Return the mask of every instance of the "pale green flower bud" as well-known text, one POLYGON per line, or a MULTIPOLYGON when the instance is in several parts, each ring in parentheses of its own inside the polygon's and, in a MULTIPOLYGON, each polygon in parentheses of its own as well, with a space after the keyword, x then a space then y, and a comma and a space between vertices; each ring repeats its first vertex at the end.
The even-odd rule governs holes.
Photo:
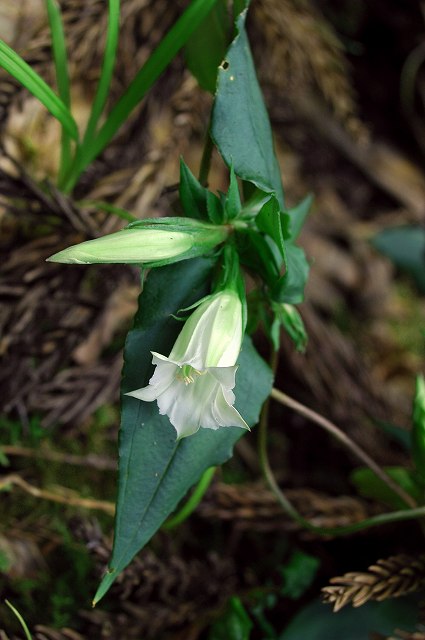
POLYGON ((118 232, 71 246, 49 257, 47 261, 74 264, 111 263, 146 264, 150 266, 160 266, 173 262, 202 255, 225 240, 229 231, 227 227, 205 224, 197 221, 178 218, 161 218, 141 221, 118 232))

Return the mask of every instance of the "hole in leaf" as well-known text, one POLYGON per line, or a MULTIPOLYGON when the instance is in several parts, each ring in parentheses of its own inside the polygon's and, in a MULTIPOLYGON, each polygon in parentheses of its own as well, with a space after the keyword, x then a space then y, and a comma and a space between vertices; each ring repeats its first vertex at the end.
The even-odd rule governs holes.
POLYGON ((227 70, 229 67, 229 62, 226 60, 224 60, 221 65, 221 67, 223 70, 227 70))

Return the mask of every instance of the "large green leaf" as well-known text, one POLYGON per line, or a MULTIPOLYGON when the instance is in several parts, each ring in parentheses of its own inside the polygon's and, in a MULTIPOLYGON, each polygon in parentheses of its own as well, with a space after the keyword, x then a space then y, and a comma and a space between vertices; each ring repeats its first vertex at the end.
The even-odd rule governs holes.
POLYGON ((373 238, 373 245, 382 253, 392 260, 395 265, 401 269, 409 273, 414 279, 419 290, 425 294, 425 228, 417 226, 405 226, 403 227, 385 229, 373 238))
MULTIPOLYGON (((176 433, 166 416, 159 415, 156 403, 146 403, 123 395, 120 442, 119 485, 114 546, 109 570, 102 581, 95 598, 96 602, 105 594, 119 573, 151 538, 191 486, 196 483, 206 469, 222 463, 231 456, 233 445, 245 432, 235 426, 214 431, 203 429, 193 436, 176 441, 176 433)), ((171 316, 179 309, 187 307, 207 293, 207 282, 211 274, 212 261, 202 258, 155 270, 150 274, 143 291, 133 330, 129 333, 126 344, 122 389, 123 393, 146 385, 152 373, 151 350, 168 354, 182 325, 171 316)), ((249 425, 257 423, 261 406, 271 389, 272 377, 270 370, 254 349, 250 341, 246 338, 240 357, 236 388, 236 405, 249 425)))
POLYGON ((214 94, 216 84, 218 67, 223 59, 229 42, 229 35, 231 27, 228 13, 226 0, 218 0, 211 11, 187 41, 185 48, 185 58, 188 67, 197 80, 202 88, 214 94))
POLYGON ((237 34, 226 54, 225 60, 219 69, 216 97, 213 110, 211 132, 213 139, 225 161, 229 166, 233 165, 236 174, 245 180, 250 181, 266 192, 274 191, 282 210, 284 206, 284 198, 279 166, 274 151, 271 127, 256 75, 245 27, 247 9, 241 13, 236 22, 237 34))
POLYGON ((369 602, 358 608, 347 607, 336 613, 327 605, 317 601, 302 608, 295 616, 285 631, 280 635, 280 640, 370 640, 372 632, 382 633, 386 637, 392 633, 396 627, 412 631, 418 618, 418 607, 412 598, 398 598, 397 600, 391 599, 384 602, 369 602))
POLYGON ((0 65, 41 102, 60 123, 72 139, 78 140, 78 128, 68 108, 46 83, 19 55, 4 42, 0 39, 0 65))
POLYGON ((286 272, 272 292, 274 301, 285 303, 296 304, 302 302, 304 298, 304 289, 308 278, 309 270, 309 266, 303 249, 291 243, 285 244, 286 252, 286 272))
MULTIPOLYGON (((378 478, 372 470, 368 468, 360 467, 351 472, 350 479, 361 496, 378 501, 395 509, 402 509, 406 506, 404 501, 397 495, 384 483, 382 479, 378 478)), ((416 480, 414 472, 403 467, 397 466, 384 468, 387 473, 406 493, 410 495, 420 504, 423 500, 423 492, 416 480)))
POLYGON ((256 223, 258 228, 270 236, 276 244, 283 259, 286 260, 285 244, 284 239, 286 214, 281 214, 279 204, 275 196, 271 196, 269 200, 264 204, 256 217, 256 223))

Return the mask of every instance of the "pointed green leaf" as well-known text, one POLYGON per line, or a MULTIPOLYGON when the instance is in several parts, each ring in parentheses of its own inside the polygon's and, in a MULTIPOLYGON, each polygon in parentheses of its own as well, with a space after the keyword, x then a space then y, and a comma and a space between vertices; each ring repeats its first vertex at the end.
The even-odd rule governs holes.
POLYGON ((284 218, 281 216, 279 203, 274 195, 271 195, 270 199, 263 205, 255 220, 258 228, 262 231, 270 236, 276 244, 284 261, 286 257, 284 238, 283 234, 284 230, 283 226, 284 222, 284 218))
POLYGON ((286 272, 275 287, 272 293, 273 299, 277 302, 283 302, 292 304, 296 304, 302 302, 304 298, 304 289, 308 278, 309 270, 309 266, 304 252, 301 248, 287 242, 286 247, 286 272))
MULTIPOLYGON (((401 509, 405 508, 405 503, 401 498, 368 468, 362 467, 354 470, 350 475, 350 479, 355 486, 359 494, 364 497, 376 500, 385 504, 394 509, 401 509)), ((413 474, 410 470, 397 466, 384 468, 388 475, 411 496, 420 503, 423 501, 423 491, 418 485, 413 474)))
POLYGON ((412 441, 412 454, 418 475, 423 483, 425 483, 425 379, 423 375, 418 375, 416 381, 416 390, 413 405, 413 418, 412 441))
POLYGON ((180 162, 180 179, 179 192, 180 198, 185 215, 191 218, 209 219, 208 212, 207 198, 208 190, 200 184, 181 157, 180 162))
POLYGON ((212 626, 207 640, 249 640, 251 636, 251 632, 253 623, 248 614, 240 599, 234 596, 230 600, 224 613, 212 626))
POLYGON ((302 318, 297 309, 293 305, 285 303, 278 303, 272 302, 272 308, 275 315, 275 318, 272 325, 272 337, 275 350, 278 350, 280 343, 280 327, 282 326, 288 334, 294 343, 297 350, 301 352, 305 351, 308 338, 302 318))
POLYGON ((243 192, 245 200, 243 204, 241 217, 248 220, 255 218, 263 206, 270 198, 270 192, 265 192, 257 188, 251 183, 243 180, 243 192))
POLYGON ((225 56, 225 60, 219 69, 217 91, 213 111, 211 133, 214 141, 228 166, 233 165, 236 174, 245 180, 251 181, 262 190, 275 193, 281 208, 284 209, 284 198, 279 166, 275 154, 270 123, 256 75, 245 27, 247 11, 245 9, 237 19, 237 34, 225 56))
POLYGON ((209 218, 212 223, 218 225, 223 223, 224 216, 224 212, 222 202, 214 193, 207 191, 207 209, 209 218))
POLYGON ((242 206, 240 196, 238 184, 236 176, 232 165, 230 168, 230 181, 229 188, 227 194, 225 198, 225 202, 224 209, 225 207, 226 220, 231 220, 235 218, 240 214, 242 206))
POLYGON ((289 225, 290 229, 290 238, 293 243, 298 237, 301 231, 307 216, 309 212, 313 202, 313 196, 309 194, 297 205, 288 210, 287 212, 290 221, 289 225))
POLYGON ((418 226, 402 226, 404 227, 391 228, 385 229, 373 238, 372 242, 375 248, 390 259, 397 267, 411 275, 414 279, 417 286, 421 293, 425 293, 425 228, 418 226))
POLYGON ((36 72, 12 49, 2 41, 0 39, 0 65, 38 99, 61 124, 70 136, 77 141, 78 137, 78 131, 77 126, 69 110, 62 101, 36 72))
POLYGON ((241 263, 251 270, 254 274, 259 275, 270 288, 275 287, 279 279, 280 264, 276 261, 276 257, 266 239, 260 234, 253 230, 242 231, 235 234, 241 263))
POLYGON ((188 68, 196 78, 200 86, 205 90, 214 93, 216 85, 218 67, 223 59, 229 42, 229 35, 231 27, 228 13, 226 0, 218 0, 211 11, 191 36, 187 42, 185 48, 185 57, 188 68))
MULTIPOLYGON (((176 442, 176 432, 166 416, 160 416, 156 403, 146 403, 124 395, 122 399, 122 418, 120 439, 119 486, 114 545, 109 571, 105 576, 95 597, 95 602, 103 597, 119 573, 150 539, 173 510, 190 487, 196 483, 207 468, 221 464, 231 456, 233 445, 246 431, 235 427, 223 428, 216 431, 202 429, 195 435, 176 442)), ((210 276, 213 263, 204 258, 158 269, 150 273, 142 294, 134 328, 129 334, 126 343, 122 389, 123 393, 147 384, 152 373, 151 350, 165 354, 169 353, 181 326, 172 316, 177 310, 188 306, 207 293, 207 282, 210 276)), ((268 367, 256 352, 250 341, 246 338, 240 357, 236 388, 236 404, 251 427, 257 422, 261 406, 271 389, 272 375, 268 367)))

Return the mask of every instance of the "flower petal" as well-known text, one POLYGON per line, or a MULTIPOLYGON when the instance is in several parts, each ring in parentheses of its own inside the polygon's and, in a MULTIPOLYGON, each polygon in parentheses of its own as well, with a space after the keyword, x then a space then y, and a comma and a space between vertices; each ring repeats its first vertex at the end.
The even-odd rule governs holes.
POLYGON ((213 407, 213 414, 219 426, 232 426, 244 428, 250 430, 248 425, 236 409, 228 403, 221 388, 220 391, 217 395, 213 407))
POLYGON ((234 366, 224 367, 210 367, 206 370, 219 382, 221 386, 227 389, 233 389, 235 386, 235 377, 238 366, 234 366))

